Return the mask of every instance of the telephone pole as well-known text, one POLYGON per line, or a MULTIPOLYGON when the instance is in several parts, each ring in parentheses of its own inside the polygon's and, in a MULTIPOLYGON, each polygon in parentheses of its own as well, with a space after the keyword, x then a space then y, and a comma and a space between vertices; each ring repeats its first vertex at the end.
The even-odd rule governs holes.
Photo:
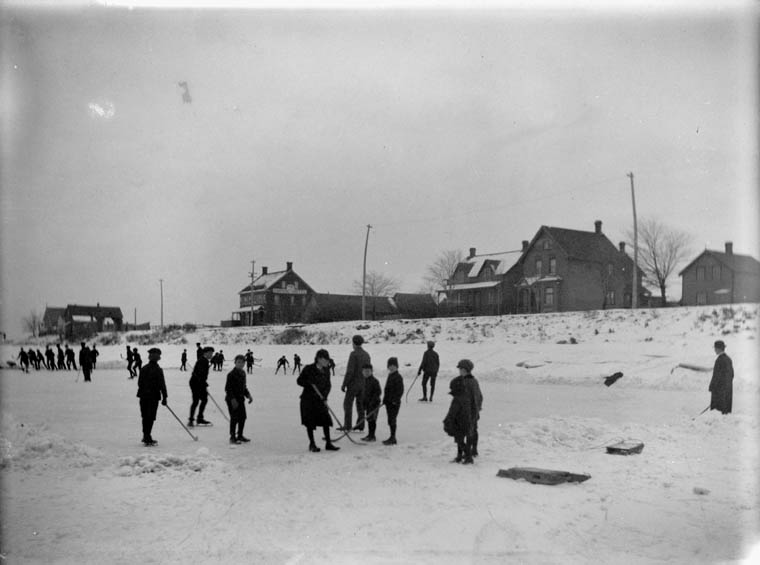
POLYGON ((365 299, 366 291, 366 263, 368 242, 369 232, 372 226, 368 224, 367 229, 364 252, 363 267, 362 294, 362 321, 366 320, 366 297, 365 299))
POLYGON ((634 187, 634 174, 630 171, 627 175, 630 179, 633 216, 634 250, 632 282, 632 297, 631 308, 636 309, 638 305, 638 286, 637 282, 638 260, 637 222, 634 187))
POLYGON ((163 330, 164 325, 163 318, 163 279, 159 279, 160 285, 161 304, 160 321, 160 325, 163 330))
POLYGON ((255 269, 254 271, 255 264, 255 260, 251 260, 251 269, 250 273, 251 278, 250 295, 250 299, 251 303, 250 304, 251 308, 250 315, 250 324, 248 325, 254 326, 254 304, 253 295, 255 275, 255 269))

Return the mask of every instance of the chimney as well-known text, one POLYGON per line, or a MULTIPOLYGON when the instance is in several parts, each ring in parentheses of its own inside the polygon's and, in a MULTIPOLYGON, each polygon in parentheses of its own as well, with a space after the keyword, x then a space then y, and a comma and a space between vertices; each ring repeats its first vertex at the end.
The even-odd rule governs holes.
POLYGON ((293 263, 291 262, 286 262, 286 270, 291 272, 293 263))
POLYGON ((619 245, 619 249, 621 253, 625 253, 625 242, 620 242, 619 245))
POLYGON ((527 251, 529 245, 529 241, 525 240, 523 240, 522 243, 522 251, 523 253, 527 251))
POLYGON ((263 265, 261 273, 263 275, 267 275, 268 273, 268 267, 263 265))
POLYGON ((597 220, 594 222, 595 228, 595 233, 597 234, 601 234, 602 232, 602 222, 601 220, 597 220))
POLYGON ((730 242, 725 242, 725 253, 728 255, 733 255, 733 243, 729 241, 730 242))
POLYGON ((469 259, 475 256, 476 254, 476 249, 475 247, 471 247, 470 249, 469 247, 469 255, 467 258, 469 259))

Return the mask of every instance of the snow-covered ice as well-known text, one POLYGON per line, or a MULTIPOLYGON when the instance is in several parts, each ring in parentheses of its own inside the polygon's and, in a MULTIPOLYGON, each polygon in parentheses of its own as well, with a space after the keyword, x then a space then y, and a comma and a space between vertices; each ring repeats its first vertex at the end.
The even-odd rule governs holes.
MULTIPOLYGON (((210 401, 206 413, 216 426, 193 430, 201 438, 195 443, 162 406, 153 432, 159 446, 142 447, 135 380, 128 380, 122 356, 126 338, 144 353, 155 335, 130 333, 111 345, 103 345, 92 383, 85 385, 75 372, 1 370, 2 556, 7 563, 601 563, 712 563, 752 561, 760 536, 760 460, 758 454, 758 304, 734 306, 472 318, 339 323, 300 327, 207 328, 188 335, 171 331, 160 338, 171 408, 184 420, 190 400, 189 375, 178 370, 182 348, 194 359, 196 341, 225 350, 225 371, 210 373, 210 393, 222 405, 224 380, 233 356, 249 348, 264 361, 248 379, 253 398, 245 431, 252 443, 230 447, 224 418, 210 401), (434 403, 422 403, 419 379, 399 414, 398 446, 355 446, 343 438, 340 452, 308 453, 305 430, 300 426, 296 376, 273 375, 277 357, 298 353, 307 364, 319 347, 327 347, 337 364, 329 405, 342 418, 341 379, 354 333, 363 333, 382 386, 386 358, 397 355, 407 388, 412 384, 427 339, 435 339, 442 364, 434 403), (448 404, 448 383, 460 358, 472 358, 485 397, 480 429, 480 457, 469 467, 449 463, 456 448, 441 426, 448 404), (713 367, 712 341, 724 338, 735 367, 734 414, 698 413, 709 403, 709 374, 678 366, 713 367), (592 478, 584 483, 546 486, 496 477, 497 470, 515 466, 537 467, 588 473, 592 478), (633 438, 646 444, 640 455, 607 455, 605 445, 633 438), (619 370, 625 375, 611 387, 603 386, 603 378, 619 370)), ((0 348, 3 361, 15 357, 21 343, 0 348)), ((388 436, 384 412, 377 423, 379 440, 388 436)))

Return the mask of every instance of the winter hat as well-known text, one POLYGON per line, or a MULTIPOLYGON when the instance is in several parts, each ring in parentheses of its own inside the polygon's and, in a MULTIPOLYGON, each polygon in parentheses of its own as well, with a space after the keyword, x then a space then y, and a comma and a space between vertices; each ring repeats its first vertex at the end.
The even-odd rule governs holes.
POLYGON ((725 344, 722 340, 718 340, 714 342, 714 347, 719 349, 721 350, 725 350, 725 344))
POLYGON ((153 347, 155 348, 150 348, 148 351, 149 356, 152 355, 161 355, 161 350, 158 348, 153 347))
POLYGON ((457 367, 458 368, 462 368, 468 371, 472 371, 473 367, 474 369, 474 364, 468 359, 463 359, 458 362, 457 367))
POLYGON ((210 346, 207 346, 202 349, 203 353, 210 352, 214 353, 214 348, 210 346))
POLYGON ((372 369, 373 367, 371 363, 365 363, 362 365, 362 369, 372 369))
POLYGON ((435 342, 433 341, 427 341, 427 347, 432 349, 435 345, 435 342))
POLYGON ((357 334, 352 337, 352 340, 353 344, 358 346, 363 344, 364 340, 362 336, 357 334))
POLYGON ((394 366, 398 368, 399 364, 398 363, 398 359, 395 357, 389 357, 387 363, 387 367, 389 367, 394 366))
POLYGON ((321 358, 329 361, 330 357, 328 351, 325 349, 321 349, 316 352, 315 358, 315 362, 319 359, 321 358))

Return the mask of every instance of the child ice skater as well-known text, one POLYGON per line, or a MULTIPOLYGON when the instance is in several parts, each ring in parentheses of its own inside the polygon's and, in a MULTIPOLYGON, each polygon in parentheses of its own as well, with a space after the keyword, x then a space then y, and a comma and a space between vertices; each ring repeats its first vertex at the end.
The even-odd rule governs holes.
POLYGON ((225 399, 229 410, 230 418, 230 444, 238 444, 251 441, 242 434, 247 416, 245 404, 245 400, 247 397, 249 405, 252 401, 252 397, 246 385, 246 374, 243 368, 245 364, 245 357, 242 355, 237 355, 234 360, 235 367, 228 373, 226 382, 225 391, 226 395, 225 399))
POLYGON ((451 462, 469 464, 473 463, 469 445, 466 440, 471 428, 471 412, 469 404, 469 396, 463 380, 453 379, 450 384, 450 394, 452 397, 449 410, 443 422, 444 431, 455 439, 457 446, 457 456, 451 462))

